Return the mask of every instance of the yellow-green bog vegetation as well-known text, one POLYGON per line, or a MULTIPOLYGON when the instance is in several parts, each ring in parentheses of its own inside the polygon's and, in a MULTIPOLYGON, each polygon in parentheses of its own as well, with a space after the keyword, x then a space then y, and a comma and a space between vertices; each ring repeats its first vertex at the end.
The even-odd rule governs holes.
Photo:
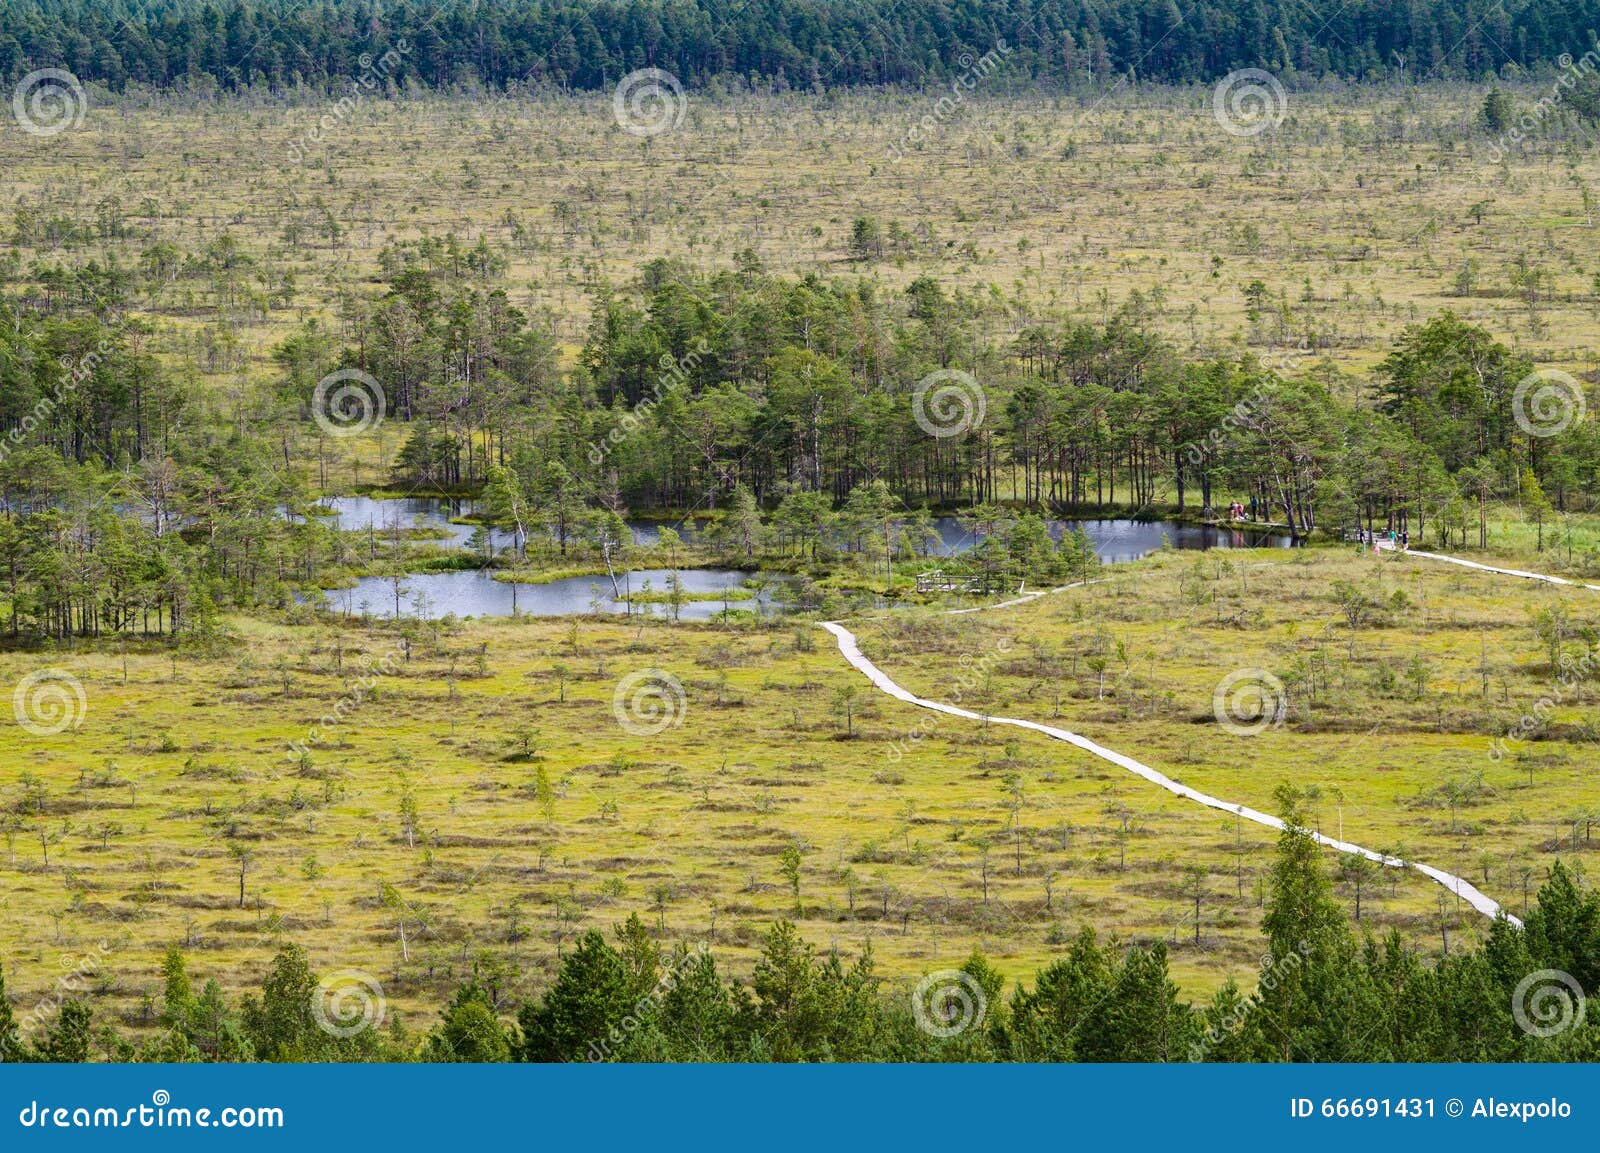
MULTIPOLYGON (((975 99, 926 146, 898 149, 922 98, 909 94, 691 95, 679 130, 641 140, 598 97, 406 97, 366 103, 313 153, 295 155, 316 104, 129 94, 56 139, 0 136, 7 191, 6 312, 36 326, 7 346, 8 430, 19 427, 52 363, 97 384, 36 457, 21 440, 0 460, 3 686, 49 668, 82 688, 67 728, 8 732, 0 753, 5 977, 24 1003, 45 996, 68 957, 108 948, 91 993, 126 1028, 154 1029, 166 949, 234 992, 256 987, 280 944, 299 942, 318 968, 376 972, 395 1011, 420 1026, 474 972, 531 997, 581 934, 638 915, 661 941, 705 941, 739 974, 777 919, 903 983, 981 951, 1008 980, 1027 980, 1086 926, 1123 943, 1167 942, 1173 979, 1197 998, 1257 975, 1272 830, 1184 801, 1065 743, 892 700, 847 664, 817 619, 847 615, 869 659, 918 696, 1071 729, 1205 792, 1270 812, 1280 785, 1296 788, 1317 831, 1459 875, 1520 916, 1556 857, 1585 862, 1599 811, 1590 772, 1596 710, 1586 662, 1600 634, 1600 594, 1359 549, 1341 530, 1397 527, 1423 546, 1568 576, 1600 572, 1592 427, 1547 440, 1510 424, 1512 389, 1537 368, 1591 388, 1600 311, 1591 150, 1565 140, 1488 155, 1477 85, 1301 91, 1270 135, 1219 132, 1204 89, 975 99), (805 589, 794 614, 750 611, 745 590, 709 621, 655 614, 381 620, 308 608, 317 588, 464 568, 524 582, 697 564, 782 573, 805 589), (1309 547, 1156 552, 1029 603, 958 616, 944 612, 1078 576, 1083 542, 1053 543, 1036 513, 1206 517, 1259 496, 1258 518, 1309 547), (456 520, 505 535, 460 549, 422 531, 338 531, 313 506, 354 493, 475 499, 456 520), (910 423, 912 385, 952 366, 982 379, 988 416, 948 439, 910 423), (918 513, 968 516, 997 549, 949 563, 953 587, 912 588, 935 563, 903 534, 918 513), (384 383, 380 414, 346 437, 312 418, 312 384, 357 365, 384 383), (1242 670, 1273 689, 1252 733, 1220 723, 1218 685, 1242 670), (1492 381, 1493 406, 1439 433, 1437 379, 1492 381), (612 454, 592 450, 674 370, 690 382, 612 454), (630 509, 670 514, 693 540, 638 546, 616 527, 630 509), (1227 455, 1205 436, 1255 395, 1239 424, 1253 440, 1227 455), (645 672, 658 677, 643 719, 618 684, 645 672), (718 344, 709 360, 686 356, 697 333, 718 344)), ((1441 953, 1482 940, 1489 922, 1427 877, 1329 854, 1337 895, 1359 927, 1441 953)), ((693 603, 659 584, 636 606, 693 603)))

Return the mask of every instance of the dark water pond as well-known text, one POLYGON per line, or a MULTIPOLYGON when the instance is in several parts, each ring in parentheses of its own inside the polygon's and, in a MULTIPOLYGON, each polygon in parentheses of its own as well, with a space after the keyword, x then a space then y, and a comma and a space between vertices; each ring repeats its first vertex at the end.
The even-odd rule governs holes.
MULTIPOLYGON (((342 531, 386 530, 397 525, 401 528, 426 528, 445 534, 448 543, 456 547, 466 547, 477 525, 451 523, 456 519, 472 515, 476 510, 476 501, 467 499, 421 498, 379 498, 356 496, 323 499, 320 503, 332 512, 328 523, 342 531)), ((658 542, 662 525, 671 523, 685 540, 693 538, 695 527, 693 521, 681 524, 646 520, 628 520, 635 545, 652 546, 658 542)), ((496 552, 514 546, 514 533, 494 528, 489 534, 496 552)))
MULTIPOLYGON (((609 577, 574 577, 536 585, 497 582, 487 572, 469 571, 408 575, 401 586, 399 614, 437 619, 442 616, 569 615, 598 611, 622 613, 630 609, 626 597, 645 591, 667 592, 669 572, 659 570, 637 570, 622 578, 624 599, 614 597, 609 577)), ((1055 539, 1081 527, 1104 562, 1115 563, 1137 560, 1167 544, 1185 550, 1290 546, 1289 536, 1173 522, 1106 518, 1047 522, 1055 539)), ((346 531, 424 527, 441 531, 453 547, 466 547, 474 528, 450 522, 474 511, 473 501, 436 498, 326 498, 334 526, 346 531)), ((681 620, 707 619, 729 607, 765 613, 782 611, 782 597, 790 582, 754 575, 766 585, 756 596, 741 593, 727 599, 684 601, 677 611, 681 620)), ((396 613, 395 589, 386 578, 369 576, 350 588, 325 593, 330 608, 335 612, 390 617, 396 613)), ((686 569, 679 572, 685 594, 724 593, 741 589, 753 574, 721 569, 686 569)), ((938 541, 927 546, 929 558, 955 556, 973 547, 978 540, 954 516, 933 519, 938 541)), ((637 545, 655 545, 663 523, 670 524, 685 540, 694 537, 695 522, 628 521, 637 545)), ((668 604, 634 603, 632 611, 671 614, 668 604)), ((496 531, 490 535, 496 551, 513 546, 512 534, 496 531)))
MULTIPOLYGON (((1187 524, 1173 521, 1136 521, 1128 519, 1083 519, 1047 521, 1052 537, 1058 541, 1068 532, 1080 529, 1086 532, 1102 560, 1111 564, 1136 560, 1162 547, 1164 541, 1177 550, 1204 550, 1222 548, 1288 548, 1292 543, 1287 533, 1250 532, 1221 526, 1187 524)), ((952 556, 973 548, 978 539, 962 527, 957 517, 939 517, 933 522, 940 538, 940 546, 930 551, 932 555, 952 556)))
MULTIPOLYGON (((566 578, 539 584, 517 584, 494 580, 487 572, 467 571, 406 575, 399 591, 399 614, 433 620, 444 616, 573 615, 595 612, 625 613, 630 607, 629 596, 668 593, 670 573, 666 570, 636 570, 620 578, 624 600, 614 598, 611 580, 607 576, 566 578)), ((728 608, 767 614, 780 611, 780 595, 788 587, 786 581, 768 580, 764 588, 754 592, 745 585, 760 575, 721 569, 684 569, 677 572, 685 595, 716 594, 713 600, 684 600, 678 607, 678 619, 703 621, 728 608)), ((330 610, 344 614, 390 618, 396 615, 396 593, 392 580, 370 576, 347 588, 324 593, 330 610)), ((632 611, 671 616, 672 606, 665 603, 641 602, 631 604, 632 611)))

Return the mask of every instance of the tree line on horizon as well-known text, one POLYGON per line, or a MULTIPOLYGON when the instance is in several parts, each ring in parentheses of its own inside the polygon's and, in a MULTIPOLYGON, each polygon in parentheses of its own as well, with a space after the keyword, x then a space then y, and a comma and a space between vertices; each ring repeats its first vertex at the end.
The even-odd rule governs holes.
POLYGON ((1600 28, 1600 0, 1415 0, 1403 6, 1380 0, 1304 4, 1281 0, 1204 0, 1184 7, 1172 0, 954 0, 934 6, 867 0, 846 5, 825 0, 479 0, 434 6, 382 5, 370 0, 327 0, 311 6, 290 0, 4 0, 0 5, 0 76, 11 83, 34 68, 62 68, 108 87, 274 88, 342 84, 399 44, 405 45, 401 64, 384 78, 397 85, 605 89, 634 69, 660 67, 690 87, 720 82, 799 89, 920 85, 961 76, 972 58, 1003 42, 1010 48, 1005 70, 1015 83, 1210 82, 1235 69, 1258 66, 1282 74, 1357 80, 1423 77, 1477 80, 1585 54, 1600 28))
POLYGON ((151 1062, 341 1061, 948 1062, 1447 1062, 1600 1060, 1600 1020, 1584 1012, 1584 994, 1600 987, 1600 896, 1557 859, 1521 928, 1500 917, 1474 947, 1449 942, 1431 959, 1392 930, 1381 938, 1357 933, 1334 893, 1320 847, 1303 821, 1297 793, 1279 791, 1287 820, 1271 869, 1262 927, 1267 948, 1255 989, 1228 980, 1209 1000, 1186 1002, 1169 976, 1167 943, 1102 941, 1086 926, 1027 984, 1012 987, 976 949, 958 971, 942 971, 931 999, 891 988, 875 970, 870 940, 850 963, 835 950, 820 954, 785 920, 768 930, 748 979, 729 978, 706 947, 664 946, 635 914, 618 928, 616 945, 590 929, 560 959, 556 976, 538 995, 518 1003, 516 966, 500 956, 482 955, 462 977, 434 982, 455 987, 434 1025, 421 1033, 376 1008, 383 994, 376 980, 331 1003, 301 946, 280 947, 256 993, 233 1002, 214 978, 196 988, 181 949, 166 952, 160 997, 148 997, 136 1038, 95 1021, 91 1003, 75 991, 41 1014, 18 1017, 0 981, 0 1061, 151 1062))

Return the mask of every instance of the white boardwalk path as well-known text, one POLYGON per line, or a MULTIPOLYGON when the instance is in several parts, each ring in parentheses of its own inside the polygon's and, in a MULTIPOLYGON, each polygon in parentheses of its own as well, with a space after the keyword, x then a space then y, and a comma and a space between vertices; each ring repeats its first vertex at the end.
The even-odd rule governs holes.
MULTIPOLYGON (((1065 742, 1116 765, 1177 796, 1279 831, 1285 823, 1279 818, 1242 805, 1217 798, 1180 783, 1130 757, 1120 754, 1071 731, 1026 720, 980 714, 952 705, 919 697, 897 684, 862 653, 856 636, 839 622, 821 622, 821 626, 836 637, 842 656, 884 693, 909 704, 953 716, 1026 729, 1065 742)), ((1519 927, 1521 922, 1463 878, 1424 864, 1411 862, 1317 833, 1311 834, 1319 843, 1340 852, 1358 855, 1388 867, 1411 867, 1437 882, 1488 917, 1504 916, 1519 927)), ((953 610, 957 615, 1024 604, 1046 595, 1081 586, 1082 582, 1026 594, 1018 598, 980 609, 953 610)))
POLYGON ((1439 561, 1453 564, 1488 573, 1510 576, 1555 584, 1600 591, 1600 585, 1590 584, 1550 575, 1490 566, 1448 555, 1414 550, 1400 550, 1388 542, 1378 541, 1375 548, 1394 551, 1399 555, 1439 561))

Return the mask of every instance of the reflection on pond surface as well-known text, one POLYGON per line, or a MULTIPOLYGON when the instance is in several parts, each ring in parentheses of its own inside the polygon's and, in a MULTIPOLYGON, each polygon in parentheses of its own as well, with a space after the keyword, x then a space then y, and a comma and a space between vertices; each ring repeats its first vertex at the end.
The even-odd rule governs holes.
MULTIPOLYGON (((523 584, 499 581, 483 571, 460 571, 408 575, 401 580, 398 595, 400 616, 434 619, 445 616, 574 615, 592 612, 624 613, 630 609, 628 601, 615 599, 610 579, 604 575, 566 578, 539 584, 523 584)), ((685 600, 676 608, 679 620, 705 620, 729 608, 768 614, 779 610, 779 594, 790 582, 735 570, 713 569, 684 569, 677 572, 684 596, 715 595, 713 600, 685 600), (747 586, 746 581, 765 583, 758 591, 747 586)), ((329 608, 337 613, 389 618, 396 615, 396 587, 388 577, 365 577, 349 588, 325 592, 329 608)), ((655 602, 669 593, 669 570, 635 570, 619 578, 624 598, 649 594, 651 601, 631 604, 632 611, 672 616, 673 605, 655 602)))
MULTIPOLYGON (((1172 548, 1185 549, 1257 547, 1289 547, 1290 539, 1286 533, 1250 531, 1223 525, 1199 525, 1166 520, 1139 521, 1123 518, 1047 519, 1052 537, 1059 541, 1067 532, 1081 529, 1089 535, 1102 559, 1111 562, 1134 560, 1158 549, 1166 537, 1172 548)), ((474 514, 477 503, 469 499, 419 498, 378 498, 358 496, 326 498, 319 503, 333 512, 332 525, 348 532, 388 528, 397 524, 402 528, 431 528, 445 533, 456 546, 465 546, 475 526, 450 522, 474 514)), ((929 556, 951 556, 971 549, 979 538, 952 515, 931 518, 939 542, 926 550, 929 556)), ((658 542, 662 527, 672 527, 685 540, 693 540, 701 526, 694 519, 652 520, 634 518, 627 521, 636 545, 652 546, 658 542)), ((492 534, 496 549, 512 546, 512 533, 495 529, 492 534)))
MULTIPOLYGON (((476 502, 470 499, 418 498, 379 498, 356 496, 323 498, 319 503, 333 513, 328 523, 343 531, 387 530, 397 526, 402 529, 425 528, 444 533, 453 547, 466 547, 477 527, 473 524, 455 524, 453 520, 471 516, 476 510, 476 502)), ((635 545, 650 546, 658 542, 661 526, 674 522, 629 520, 635 545)), ((514 547, 514 533, 494 528, 490 531, 493 548, 497 551, 514 547)), ((691 523, 673 525, 684 540, 693 539, 695 525, 691 523)))
MULTIPOLYGON (((542 584, 516 584, 494 580, 486 571, 467 571, 409 574, 401 582, 398 599, 399 615, 430 618, 446 616, 570 615, 594 612, 628 612, 627 597, 649 592, 651 602, 632 604, 633 611, 672 615, 672 606, 657 602, 668 592, 669 570, 637 570, 620 577, 622 600, 615 597, 608 576, 568 577, 542 584)), ((1112 563, 1133 561, 1166 545, 1179 549, 1290 547, 1286 533, 1252 532, 1233 527, 1113 518, 1046 521, 1055 540, 1079 528, 1087 534, 1101 560, 1112 563)), ((472 500, 433 498, 378 498, 359 496, 324 499, 335 527, 347 531, 428 528, 444 533, 451 547, 466 548, 475 526, 451 523, 452 519, 471 515, 475 506, 472 500)), ((716 595, 712 600, 684 600, 676 615, 685 620, 708 620, 726 607, 764 613, 782 611, 781 594, 794 586, 792 580, 722 569, 683 569, 678 573, 685 596, 716 595), (751 579, 764 586, 756 592, 745 587, 751 579)), ((389 578, 366 577, 350 588, 326 592, 327 603, 334 612, 389 617, 397 615, 396 589, 389 578)), ((924 552, 930 557, 952 557, 973 548, 979 538, 953 516, 932 518, 937 544, 930 540, 924 552)), ((655 545, 664 524, 674 528, 685 541, 695 537, 696 521, 629 520, 636 545, 655 545)), ((513 534, 495 529, 490 538, 496 551, 513 547, 513 534)))
MULTIPOLYGON (((1218 548, 1285 548, 1291 545, 1289 534, 1246 530, 1222 525, 1198 525, 1165 520, 1149 521, 1109 518, 1078 520, 1051 520, 1046 522, 1052 537, 1058 541, 1069 532, 1081 529, 1087 534, 1100 558, 1110 564, 1136 560, 1161 548, 1164 542, 1174 549, 1203 550, 1218 548)), ((940 537, 940 547, 932 551, 933 555, 946 556, 956 555, 973 547, 979 538, 964 528, 957 517, 934 517, 934 526, 940 537)))

